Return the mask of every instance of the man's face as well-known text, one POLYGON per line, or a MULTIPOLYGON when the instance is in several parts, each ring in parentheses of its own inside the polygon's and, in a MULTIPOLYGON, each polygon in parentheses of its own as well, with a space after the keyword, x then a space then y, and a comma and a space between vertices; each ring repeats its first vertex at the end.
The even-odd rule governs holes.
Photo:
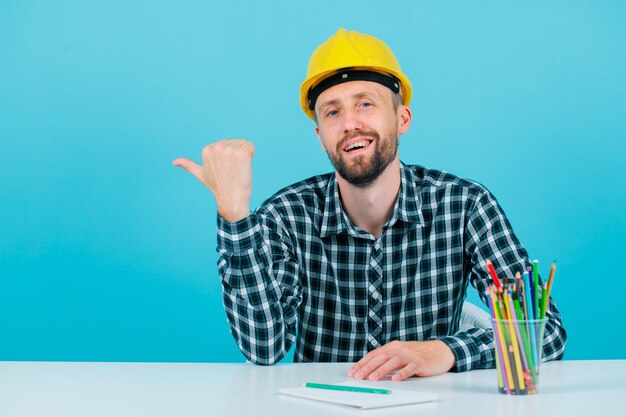
POLYGON ((410 111, 404 105, 397 108, 393 103, 391 90, 378 83, 366 81, 351 81, 334 86, 324 91, 318 98, 315 109, 318 123, 316 131, 323 148, 340 176, 355 186, 366 187, 374 181, 397 156, 399 134, 407 131, 410 120, 410 111))

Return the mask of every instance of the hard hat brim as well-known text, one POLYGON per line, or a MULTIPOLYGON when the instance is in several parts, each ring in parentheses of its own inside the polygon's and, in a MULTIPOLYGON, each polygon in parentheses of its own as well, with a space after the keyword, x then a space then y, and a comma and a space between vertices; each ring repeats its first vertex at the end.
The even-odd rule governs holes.
MULTIPOLYGON (((412 87, 410 81, 406 75, 400 72, 391 70, 388 68, 384 68, 372 66, 365 67, 356 67, 333 69, 320 73, 315 76, 308 79, 303 82, 300 87, 300 103, 303 111, 310 119, 314 120, 314 109, 309 108, 309 101, 308 99, 310 90, 327 78, 343 70, 354 71, 366 71, 377 72, 384 75, 390 75, 396 78, 400 81, 400 90, 402 97, 402 103, 405 105, 409 105, 412 97, 412 87)), ((344 82, 356 81, 352 79, 344 82)))

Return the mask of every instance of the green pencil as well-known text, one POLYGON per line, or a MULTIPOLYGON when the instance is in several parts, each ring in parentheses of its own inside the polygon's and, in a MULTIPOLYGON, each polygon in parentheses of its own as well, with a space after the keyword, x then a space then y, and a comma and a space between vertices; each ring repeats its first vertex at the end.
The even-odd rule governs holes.
POLYGON ((547 285, 544 285, 542 289, 542 302, 540 318, 542 319, 545 318, 548 302, 547 289, 547 285))
MULTIPOLYGON (((526 359, 528 366, 530 370, 533 383, 537 383, 537 378, 534 363, 533 353, 527 332, 527 328, 521 324, 519 327, 523 339, 523 343, 526 355, 526 359)), ((518 299, 514 299, 514 307, 516 311, 517 317, 523 317, 519 301, 518 299)))
POLYGON ((307 388, 324 389, 328 390, 345 391, 362 393, 381 394, 391 394, 392 391, 388 389, 376 388, 361 387, 340 385, 336 385, 319 383, 308 382, 303 385, 307 388))
POLYGON ((540 295, 539 293, 540 287, 539 283, 538 264, 539 260, 532 260, 532 268, 534 287, 534 306, 535 316, 534 314, 535 319, 540 319, 540 308, 539 299, 540 295))

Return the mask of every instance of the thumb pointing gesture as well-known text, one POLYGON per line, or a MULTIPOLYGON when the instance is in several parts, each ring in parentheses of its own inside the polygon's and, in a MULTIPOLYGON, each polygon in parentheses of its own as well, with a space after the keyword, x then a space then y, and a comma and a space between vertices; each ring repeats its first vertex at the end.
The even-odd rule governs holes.
POLYGON ((252 159, 255 151, 253 143, 243 139, 231 139, 217 142, 206 146, 202 152, 203 165, 201 166, 186 158, 178 158, 173 161, 173 165, 181 167, 189 172, 208 188, 212 191, 216 199, 219 214, 226 220, 231 222, 241 220, 250 214, 249 202, 251 194, 252 182, 252 159))
POLYGON ((178 158, 173 161, 173 165, 177 167, 182 167, 190 173, 206 186, 207 186, 203 178, 202 167, 193 161, 186 158, 178 158))

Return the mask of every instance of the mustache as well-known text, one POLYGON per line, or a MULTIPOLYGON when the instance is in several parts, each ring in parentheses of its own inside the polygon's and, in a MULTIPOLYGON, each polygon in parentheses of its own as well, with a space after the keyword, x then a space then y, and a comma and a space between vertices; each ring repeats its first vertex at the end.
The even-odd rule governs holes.
POLYGON ((353 131, 346 134, 337 145, 337 149, 339 150, 343 149, 346 143, 351 140, 358 137, 364 137, 374 140, 372 141, 377 141, 381 138, 378 133, 372 130, 367 131, 353 131))

